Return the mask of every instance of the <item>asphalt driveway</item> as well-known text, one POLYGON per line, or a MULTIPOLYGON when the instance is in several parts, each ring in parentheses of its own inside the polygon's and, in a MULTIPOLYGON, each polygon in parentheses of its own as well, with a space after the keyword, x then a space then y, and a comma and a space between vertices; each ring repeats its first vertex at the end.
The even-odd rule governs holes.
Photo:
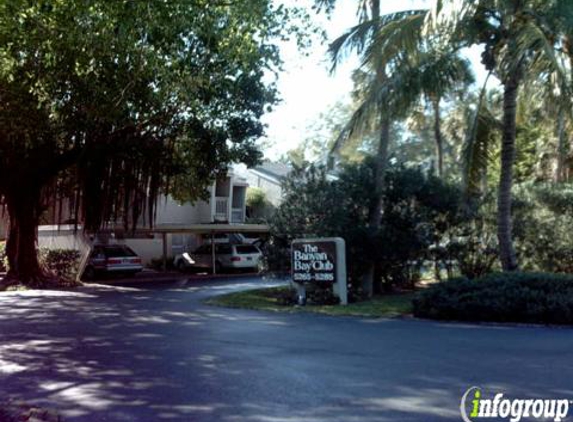
POLYGON ((573 397, 573 330, 564 328, 509 327, 450 324, 411 320, 375 320, 299 314, 291 315, 224 309, 202 305, 201 300, 211 295, 267 284, 261 279, 240 279, 207 283, 195 281, 146 286, 146 288, 94 287, 72 292, 29 292, 0 294, 0 396, 13 397, 60 410, 66 421, 208 421, 313 422, 460 421, 459 406, 461 395, 473 385, 515 397, 573 397))

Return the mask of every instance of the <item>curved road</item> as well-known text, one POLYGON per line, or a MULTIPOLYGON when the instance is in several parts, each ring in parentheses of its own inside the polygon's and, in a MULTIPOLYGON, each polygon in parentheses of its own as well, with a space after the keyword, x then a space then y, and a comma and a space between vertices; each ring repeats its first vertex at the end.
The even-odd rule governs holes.
POLYGON ((269 284, 257 278, 211 282, 182 282, 136 288, 92 287, 72 292, 0 293, 0 401, 8 397, 23 399, 42 406, 59 409, 67 421, 148 421, 313 422, 460 421, 459 405, 462 394, 471 386, 480 386, 488 395, 499 391, 510 397, 573 398, 573 333, 571 329, 466 325, 410 320, 339 318, 301 314, 279 314, 217 308, 201 304, 207 296, 269 284))

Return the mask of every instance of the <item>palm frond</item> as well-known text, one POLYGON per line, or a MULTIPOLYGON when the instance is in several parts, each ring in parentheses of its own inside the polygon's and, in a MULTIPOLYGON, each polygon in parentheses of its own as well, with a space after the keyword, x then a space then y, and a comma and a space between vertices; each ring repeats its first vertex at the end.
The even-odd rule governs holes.
POLYGON ((375 27, 374 20, 369 20, 360 23, 351 28, 346 32, 332 42, 329 46, 328 53, 331 58, 331 72, 335 71, 338 64, 344 60, 352 51, 361 54, 367 44, 370 40, 371 35, 375 27))
MULTIPOLYGON (((363 54, 372 43, 372 38, 378 38, 377 33, 383 30, 387 37, 394 31, 401 29, 404 19, 414 16, 419 16, 426 13, 426 9, 421 10, 411 10, 393 13, 361 22, 350 29, 331 43, 328 50, 332 64, 331 71, 335 71, 337 65, 350 53, 355 51, 358 55, 363 54)), ((393 37, 394 42, 400 41, 400 34, 393 37)), ((410 35, 406 32, 400 31, 402 36, 410 35)), ((412 48, 412 43, 408 45, 412 48)))
POLYGON ((466 22, 475 14, 480 1, 472 0, 437 0, 433 8, 426 15, 423 30, 423 36, 439 35, 446 45, 455 35, 459 33, 459 26, 466 22))
MULTIPOLYGON (((553 73, 560 88, 570 94, 571 90, 562 60, 557 55, 554 41, 547 35, 539 24, 533 20, 529 20, 521 26, 516 38, 517 40, 514 51, 508 53, 504 58, 507 63, 518 63, 521 57, 530 58, 531 61, 529 67, 530 73, 539 75, 553 73)), ((507 65, 506 67, 507 71, 514 71, 513 66, 507 65)))
POLYGON ((324 11, 329 14, 333 11, 335 6, 336 0, 315 0, 314 3, 314 7, 313 7, 317 12, 321 12, 324 11))
POLYGON ((468 119, 468 130, 462 151, 463 162, 463 166, 462 182, 467 198, 481 194, 481 185, 485 171, 490 160, 492 141, 495 132, 501 130, 502 124, 495 117, 488 108, 484 106, 484 101, 487 88, 487 83, 491 73, 486 78, 485 82, 481 90, 476 109, 468 119))
POLYGON ((341 131, 331 150, 332 154, 339 151, 346 142, 353 138, 362 136, 377 126, 377 120, 382 115, 393 118, 403 117, 420 96, 420 88, 417 82, 413 82, 418 69, 408 68, 395 73, 390 77, 382 81, 371 77, 360 90, 362 100, 346 125, 341 131))
POLYGON ((367 91, 367 95, 354 112, 349 120, 339 133, 331 149, 330 153, 333 154, 338 153, 348 140, 358 137, 369 131, 374 126, 379 115, 380 104, 378 102, 377 92, 373 91, 367 91))
POLYGON ((459 56, 454 50, 447 53, 435 55, 431 53, 422 54, 420 63, 415 65, 419 72, 420 88, 428 96, 442 97, 449 91, 458 86, 465 86, 474 82, 474 76, 470 64, 468 60, 459 56))
POLYGON ((378 27, 372 41, 368 44, 363 56, 362 65, 370 65, 383 67, 398 57, 405 55, 410 55, 415 56, 420 50, 420 45, 422 40, 421 33, 424 24, 425 16, 428 12, 427 10, 415 10, 395 15, 378 27))

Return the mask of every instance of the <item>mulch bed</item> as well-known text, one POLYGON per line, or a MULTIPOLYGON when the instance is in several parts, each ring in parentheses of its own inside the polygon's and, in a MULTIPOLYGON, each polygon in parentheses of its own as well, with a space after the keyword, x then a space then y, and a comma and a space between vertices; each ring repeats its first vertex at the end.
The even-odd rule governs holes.
POLYGON ((0 292, 5 291, 12 291, 34 289, 56 289, 71 288, 81 286, 82 283, 72 280, 64 279, 60 277, 49 275, 44 275, 26 284, 20 282, 20 280, 4 275, 0 275, 0 292))

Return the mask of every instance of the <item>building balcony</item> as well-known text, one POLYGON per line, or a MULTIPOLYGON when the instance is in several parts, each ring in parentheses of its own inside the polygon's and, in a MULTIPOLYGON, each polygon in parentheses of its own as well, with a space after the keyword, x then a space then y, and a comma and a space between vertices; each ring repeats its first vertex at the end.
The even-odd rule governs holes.
POLYGON ((215 212, 213 217, 214 221, 229 221, 228 211, 229 197, 215 197, 215 212))
POLYGON ((231 218, 231 223, 244 223, 245 221, 245 210, 242 208, 234 208, 232 209, 231 218))
POLYGON ((213 220, 216 222, 245 223, 245 207, 238 207, 229 208, 229 197, 215 197, 215 206, 213 220))

